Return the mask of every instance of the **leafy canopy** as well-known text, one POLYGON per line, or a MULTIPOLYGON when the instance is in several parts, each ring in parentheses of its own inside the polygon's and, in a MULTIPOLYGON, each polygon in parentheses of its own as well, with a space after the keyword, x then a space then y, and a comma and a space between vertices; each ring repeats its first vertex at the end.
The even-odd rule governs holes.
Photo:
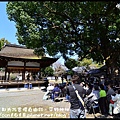
POLYGON ((92 1, 94 2, 86 1, 81 2, 79 1, 74 2, 66 1, 57 1, 59 2, 53 1, 34 1, 30 2, 18 1, 8 2, 7 7, 7 12, 9 20, 13 21, 16 23, 18 42, 21 44, 25 45, 29 48, 34 48, 36 53, 42 55, 47 52, 51 56, 56 56, 59 52, 63 56, 66 61, 69 56, 78 55, 80 59, 85 58, 85 57, 89 59, 91 58, 95 61, 102 63, 104 60, 108 65, 117 64, 117 66, 120 62, 120 55, 119 57, 120 49, 120 40, 115 40, 120 37, 120 10, 115 6, 119 3, 116 1, 92 1))

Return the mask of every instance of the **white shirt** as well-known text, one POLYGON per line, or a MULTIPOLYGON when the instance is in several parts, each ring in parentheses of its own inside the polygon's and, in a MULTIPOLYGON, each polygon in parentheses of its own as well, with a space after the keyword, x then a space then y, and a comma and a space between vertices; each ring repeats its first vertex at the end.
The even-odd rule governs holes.
POLYGON ((52 91, 54 88, 54 86, 52 85, 47 87, 47 91, 52 91))
POLYGON ((114 96, 111 95, 113 101, 117 101, 114 103, 114 106, 113 113, 116 114, 120 113, 120 94, 117 94, 114 96))

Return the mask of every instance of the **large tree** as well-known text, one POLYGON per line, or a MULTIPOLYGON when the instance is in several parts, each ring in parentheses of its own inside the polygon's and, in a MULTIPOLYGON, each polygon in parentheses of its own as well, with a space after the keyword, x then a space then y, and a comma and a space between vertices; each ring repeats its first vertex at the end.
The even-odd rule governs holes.
POLYGON ((120 35, 120 10, 115 6, 119 3, 116 1, 103 1, 105 2, 97 1, 92 2, 88 1, 84 1, 82 2, 78 1, 74 2, 66 1, 61 2, 61 1, 55 2, 57 1, 37 1, 27 2, 15 1, 13 2, 8 2, 7 7, 7 12, 9 20, 14 21, 16 24, 18 40, 19 43, 25 45, 29 48, 33 48, 37 54, 41 54, 47 53, 51 56, 55 56, 59 53, 67 60, 68 55, 72 55, 77 54, 81 60, 83 58, 91 58, 95 61, 102 63, 105 61, 106 65, 107 65, 110 71, 113 68, 117 68, 120 64, 120 39, 119 41, 120 35))

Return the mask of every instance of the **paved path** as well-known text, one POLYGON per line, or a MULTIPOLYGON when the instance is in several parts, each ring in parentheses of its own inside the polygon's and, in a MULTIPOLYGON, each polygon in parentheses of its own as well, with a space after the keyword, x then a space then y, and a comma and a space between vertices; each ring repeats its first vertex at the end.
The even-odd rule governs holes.
MULTIPOLYGON (((64 100, 60 102, 54 102, 51 100, 44 100, 42 99, 45 92, 41 91, 41 89, 40 88, 28 89, 24 89, 24 88, 20 90, 16 89, 9 89, 8 91, 6 90, 0 90, 0 118, 69 118, 69 109, 70 105, 69 102, 65 102, 64 100)), ((92 115, 87 115, 87 118, 94 118, 94 116, 92 115)), ((99 117, 103 117, 99 114, 95 115, 99 117)))

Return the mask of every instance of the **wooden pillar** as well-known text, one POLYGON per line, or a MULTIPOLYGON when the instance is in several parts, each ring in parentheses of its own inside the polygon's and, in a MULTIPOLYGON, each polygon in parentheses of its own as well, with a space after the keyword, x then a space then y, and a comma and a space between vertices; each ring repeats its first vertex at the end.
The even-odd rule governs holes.
POLYGON ((7 68, 5 66, 5 76, 3 81, 5 82, 6 80, 7 72, 7 68))
POLYGON ((7 63, 5 67, 5 75, 4 82, 8 81, 7 80, 7 72, 8 60, 7 63))
POLYGON ((9 82, 10 78, 10 70, 8 73, 8 79, 7 79, 9 82))
POLYGON ((24 69, 22 73, 22 80, 25 80, 25 73, 26 69, 25 71, 26 65, 26 61, 24 61, 24 69))
POLYGON ((42 76, 41 75, 41 64, 39 64, 40 71, 39 72, 39 78, 40 80, 42 76))

